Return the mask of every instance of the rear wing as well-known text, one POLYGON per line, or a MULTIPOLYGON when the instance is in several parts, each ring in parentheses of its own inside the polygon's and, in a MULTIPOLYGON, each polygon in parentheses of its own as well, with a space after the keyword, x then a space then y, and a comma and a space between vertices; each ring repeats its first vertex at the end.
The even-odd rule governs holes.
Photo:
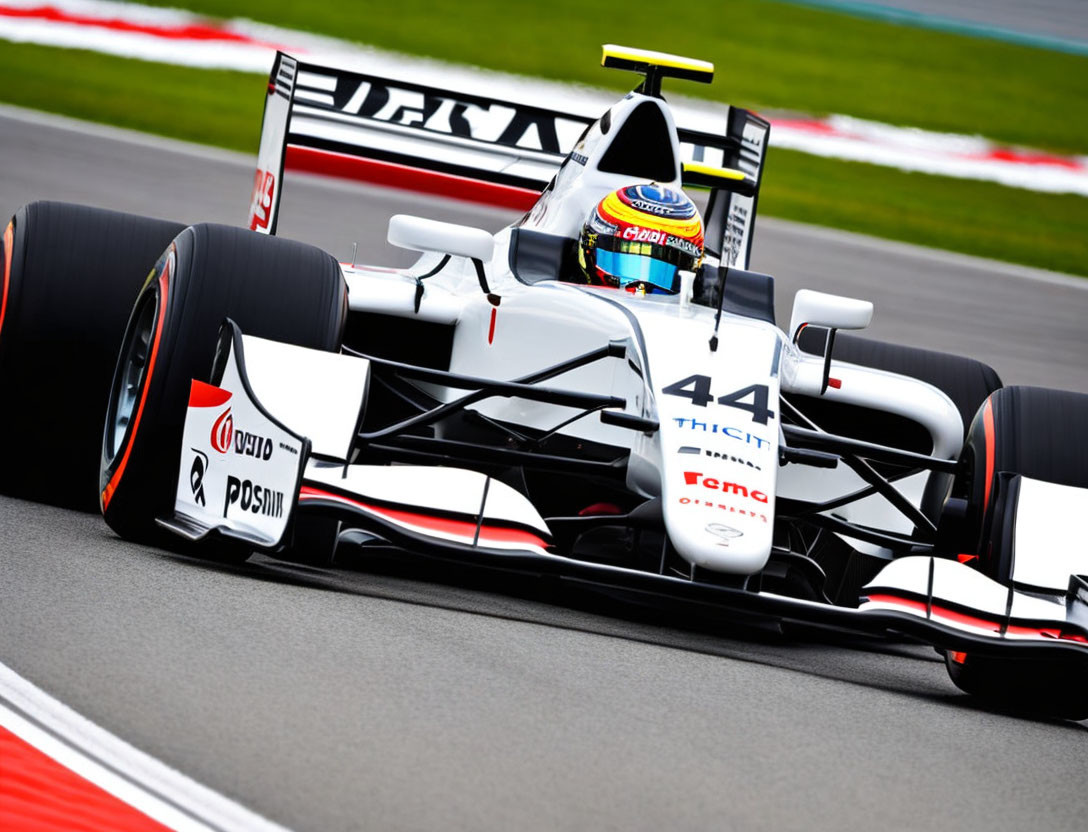
MULTIPOLYGON (((248 224, 252 230, 275 234, 285 169, 333 176, 523 210, 531 209, 585 131, 602 114, 599 104, 567 101, 563 111, 461 90, 452 90, 350 70, 305 63, 282 52, 277 53, 268 85, 258 160, 248 224)), ((721 133, 686 127, 682 116, 677 118, 683 160, 742 170, 748 176, 744 194, 728 187, 712 187, 707 219, 709 252, 728 265, 746 268, 769 124, 746 110, 728 107, 725 118, 697 118, 694 122, 724 128, 721 133)))

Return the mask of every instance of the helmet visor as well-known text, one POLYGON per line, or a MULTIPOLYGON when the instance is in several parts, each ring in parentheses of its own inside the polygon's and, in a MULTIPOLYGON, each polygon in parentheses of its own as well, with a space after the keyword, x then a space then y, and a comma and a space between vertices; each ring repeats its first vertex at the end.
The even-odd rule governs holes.
POLYGON ((678 291, 678 269, 683 268, 694 268, 695 258, 673 247, 633 241, 625 241, 613 239, 598 248, 595 256, 598 269, 616 278, 621 289, 640 282, 661 292, 674 293, 678 291))
POLYGON ((665 292, 675 292, 678 266, 645 255, 598 250, 596 260, 598 268, 617 279, 621 289, 633 284, 643 283, 665 292))

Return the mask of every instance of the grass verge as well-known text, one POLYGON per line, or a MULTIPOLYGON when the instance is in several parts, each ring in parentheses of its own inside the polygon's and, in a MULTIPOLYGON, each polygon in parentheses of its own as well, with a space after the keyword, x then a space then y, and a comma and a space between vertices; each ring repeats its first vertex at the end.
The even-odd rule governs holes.
MULTIPOLYGON (((1088 276, 1088 198, 1048 195, 986 183, 906 173, 882 167, 824 159, 790 151, 771 149, 761 199, 760 213, 1088 276)), ((7 44, 0 51, 0 74, 12 81, 0 91, 0 98, 11 103, 193 141, 256 153, 266 80, 258 75, 202 70, 128 60, 90 52, 7 44)))
POLYGON ((719 78, 710 86, 671 81, 667 88, 687 95, 706 96, 744 106, 838 113, 944 131, 983 135, 1010 143, 1066 152, 1088 152, 1088 58, 941 32, 929 31, 764 0, 690 0, 682 5, 633 0, 614 7, 594 7, 583 0, 513 3, 508 0, 436 0, 398 5, 394 14, 387 3, 367 0, 350 3, 267 0, 143 0, 162 5, 181 5, 211 17, 244 17, 405 52, 535 76, 622 88, 630 85, 629 76, 599 68, 600 43, 609 42, 667 51, 715 61, 719 78))

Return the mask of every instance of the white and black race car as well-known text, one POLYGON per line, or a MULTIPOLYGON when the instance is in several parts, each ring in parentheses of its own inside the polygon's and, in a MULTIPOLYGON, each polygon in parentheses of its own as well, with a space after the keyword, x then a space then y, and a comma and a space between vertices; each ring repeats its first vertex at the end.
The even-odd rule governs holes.
POLYGON ((1002 384, 994 371, 978 361, 836 333, 868 326, 872 304, 807 290, 798 293, 786 329, 777 326, 772 277, 747 270, 769 124, 748 110, 710 107, 680 124, 659 92, 664 77, 711 80, 709 63, 606 45, 604 64, 644 74, 641 85, 601 115, 508 102, 277 57, 269 83, 249 228, 171 223, 72 205, 38 202, 21 208, 3 234, 0 381, 8 395, 0 422, 13 448, 0 471, 0 485, 9 493, 73 505, 97 498, 106 520, 120 535, 217 557, 245 558, 254 550, 310 564, 330 564, 339 542, 562 577, 617 591, 736 614, 920 641, 943 650, 954 683, 979 696, 1072 718, 1088 717, 1088 555, 1079 526, 1088 504, 1088 395, 1002 384), (406 215, 389 219, 389 242, 423 254, 405 270, 344 264, 316 248, 274 236, 285 165, 524 207, 525 216, 497 234, 406 215), (667 295, 585 285, 577 259, 578 231, 603 195, 639 183, 708 188, 705 260, 667 295))

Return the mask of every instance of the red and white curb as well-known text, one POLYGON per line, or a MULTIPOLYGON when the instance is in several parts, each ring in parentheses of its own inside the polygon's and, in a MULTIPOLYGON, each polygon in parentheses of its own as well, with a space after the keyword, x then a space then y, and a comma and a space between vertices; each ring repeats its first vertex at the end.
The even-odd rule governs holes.
POLYGON ((83 832, 160 832, 166 828, 180 832, 288 832, 283 828, 189 778, 82 717, 0 663, 0 828, 8 832, 45 832, 49 830, 79 830, 83 832))
MULTIPOLYGON (((555 108, 582 110, 589 101, 603 110, 611 104, 615 93, 438 62, 360 46, 349 42, 261 24, 241 19, 213 23, 183 10, 157 8, 108 0, 0 0, 0 40, 91 50, 124 57, 204 68, 228 69, 265 74, 270 70, 273 53, 277 47, 314 61, 357 68, 382 75, 412 79, 442 87, 485 88, 493 96, 518 100, 537 100, 555 108)), ((1063 156, 1000 146, 982 137, 940 133, 838 116, 823 118, 772 118, 771 145, 824 157, 875 164, 908 171, 993 182, 1034 191, 1088 195, 1088 156, 1063 156)), ((704 110, 717 104, 677 98, 676 109, 704 110)))

